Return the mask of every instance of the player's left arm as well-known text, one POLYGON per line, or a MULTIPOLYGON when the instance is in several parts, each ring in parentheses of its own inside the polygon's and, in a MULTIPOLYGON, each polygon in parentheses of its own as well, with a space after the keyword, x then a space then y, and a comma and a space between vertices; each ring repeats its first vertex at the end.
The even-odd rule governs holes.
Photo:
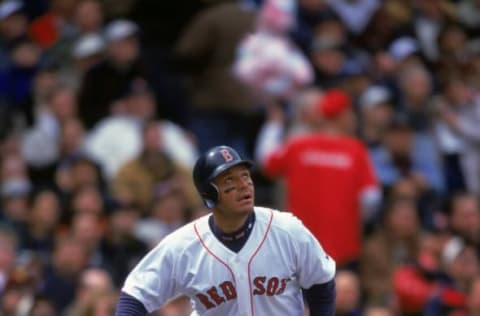
POLYGON ((139 300, 132 296, 124 292, 121 292, 119 299, 117 303, 115 312, 115 316, 144 316, 148 314, 147 310, 143 304, 139 300))
POLYGON ((179 294, 178 277, 176 271, 178 255, 178 246, 171 235, 166 237, 142 259, 128 275, 121 290, 122 294, 118 303, 117 310, 118 316, 129 315, 143 315, 144 310, 150 313, 159 309, 170 299, 179 294))
POLYGON ((310 316, 330 316, 335 314, 335 299, 336 295, 335 286, 335 279, 334 279, 322 284, 315 284, 309 289, 305 291, 305 295, 308 305, 310 309, 310 316))
POLYGON ((296 245, 297 254, 296 252, 297 275, 300 286, 306 290, 306 298, 310 308, 311 316, 333 316, 335 308, 335 274, 336 266, 335 262, 324 250, 317 239, 313 235, 297 218, 293 217, 291 223, 292 231, 296 245))

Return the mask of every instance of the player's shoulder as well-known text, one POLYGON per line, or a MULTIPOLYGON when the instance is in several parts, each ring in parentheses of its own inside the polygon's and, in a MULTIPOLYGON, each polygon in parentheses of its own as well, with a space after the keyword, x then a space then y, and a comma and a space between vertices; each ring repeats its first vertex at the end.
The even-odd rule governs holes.
POLYGON ((196 237, 195 228, 196 223, 207 220, 208 215, 204 215, 206 216, 201 217, 182 226, 163 238, 157 246, 165 247, 174 252, 178 254, 178 251, 190 248, 191 245, 198 243, 198 238, 196 237))
POLYGON ((275 230, 279 230, 285 233, 290 234, 295 234, 300 232, 304 230, 304 226, 302 222, 292 213, 288 211, 282 211, 266 207, 255 207, 257 221, 262 222, 271 222, 271 229, 275 230))

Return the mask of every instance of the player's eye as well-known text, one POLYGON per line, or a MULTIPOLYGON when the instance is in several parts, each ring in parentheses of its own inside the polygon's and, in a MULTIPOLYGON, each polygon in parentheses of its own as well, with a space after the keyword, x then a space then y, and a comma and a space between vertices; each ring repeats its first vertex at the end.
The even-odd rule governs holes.
POLYGON ((224 193, 229 193, 233 191, 234 189, 235 191, 235 187, 233 186, 228 186, 228 187, 224 189, 224 193))

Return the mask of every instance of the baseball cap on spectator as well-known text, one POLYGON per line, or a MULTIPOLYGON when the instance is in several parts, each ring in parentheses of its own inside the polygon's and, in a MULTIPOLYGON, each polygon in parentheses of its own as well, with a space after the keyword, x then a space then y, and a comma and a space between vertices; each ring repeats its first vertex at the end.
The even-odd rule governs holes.
POLYGON ((74 45, 72 51, 72 57, 79 59, 84 58, 95 55, 100 53, 104 50, 105 46, 105 41, 99 34, 93 33, 84 35, 77 40, 74 45))
POLYGON ((389 47, 389 55, 397 61, 401 61, 410 56, 419 52, 419 45, 416 39, 411 37, 406 36, 395 39, 389 47))
POLYGON ((351 107, 352 104, 351 99, 348 94, 343 91, 339 89, 332 89, 326 91, 324 95, 319 101, 317 105, 317 110, 326 118, 335 118, 342 114, 346 110, 351 107))
POLYGON ((2 20, 18 12, 22 11, 24 5, 22 1, 18 0, 5 0, 7 1, 3 1, 0 5, 0 20, 2 20))
POLYGON ((391 98, 391 94, 387 88, 383 86, 378 85, 374 85, 369 87, 360 95, 359 100, 359 106, 363 109, 367 109, 380 104, 388 102, 391 98))
POLYGON ((125 39, 129 37, 133 36, 137 34, 139 30, 138 26, 134 22, 124 19, 119 19, 111 22, 106 26, 104 35, 107 42, 111 42, 125 39))

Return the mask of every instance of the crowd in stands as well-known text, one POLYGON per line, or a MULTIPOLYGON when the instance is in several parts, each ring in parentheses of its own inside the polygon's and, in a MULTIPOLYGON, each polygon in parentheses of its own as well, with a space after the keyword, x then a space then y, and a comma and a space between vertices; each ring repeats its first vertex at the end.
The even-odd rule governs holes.
MULTIPOLYGON (((0 0, 0 316, 111 316, 126 275, 151 248, 176 228, 208 212, 194 188, 191 173, 197 154, 215 145, 233 146, 243 157, 258 162, 252 171, 258 204, 304 215, 305 225, 322 236, 319 240, 338 263, 336 316, 476 316, 480 314, 480 0, 157 0, 0 0), (302 160, 296 155, 307 146, 306 138, 324 135, 333 149, 339 143, 329 138, 339 133, 346 138, 357 171, 345 177, 340 169, 352 162, 339 154, 315 153, 302 160), (305 162, 328 165, 338 171, 322 174, 294 169, 305 162)), ((187 298, 179 297, 157 312, 156 316, 186 316, 191 310, 187 298)))

